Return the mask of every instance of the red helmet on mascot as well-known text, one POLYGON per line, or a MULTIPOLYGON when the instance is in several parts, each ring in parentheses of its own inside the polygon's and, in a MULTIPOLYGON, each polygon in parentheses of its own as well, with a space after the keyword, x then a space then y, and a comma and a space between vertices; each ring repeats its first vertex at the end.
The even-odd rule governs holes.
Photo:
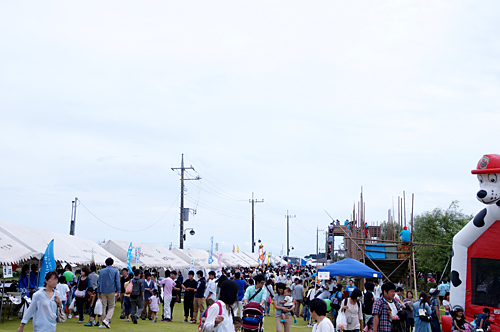
POLYGON ((487 154, 482 157, 479 161, 476 169, 472 170, 472 174, 483 174, 500 173, 500 155, 496 154, 487 154))

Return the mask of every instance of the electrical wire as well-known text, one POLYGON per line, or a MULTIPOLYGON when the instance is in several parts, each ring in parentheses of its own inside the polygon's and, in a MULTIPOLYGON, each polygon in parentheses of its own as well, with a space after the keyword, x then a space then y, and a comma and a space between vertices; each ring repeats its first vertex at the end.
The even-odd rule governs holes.
POLYGON ((114 226, 104 221, 98 217, 93 213, 84 205, 80 199, 78 200, 81 205, 94 217, 98 220, 110 227, 117 230, 128 232, 140 232, 148 229, 152 227, 162 220, 177 202, 178 198, 177 198, 166 212, 155 222, 149 226, 146 227, 138 230, 132 230, 122 229, 114 226))

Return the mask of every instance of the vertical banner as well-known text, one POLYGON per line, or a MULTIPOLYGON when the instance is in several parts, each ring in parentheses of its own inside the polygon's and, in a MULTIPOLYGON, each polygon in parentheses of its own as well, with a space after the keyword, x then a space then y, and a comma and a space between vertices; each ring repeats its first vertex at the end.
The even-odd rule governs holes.
POLYGON ((54 240, 52 239, 50 243, 48 245, 42 259, 40 271, 40 275, 39 273, 40 278, 38 282, 38 287, 42 287, 44 286, 45 276, 48 272, 53 271, 56 269, 56 263, 54 255, 54 240))
POLYGON ((271 260, 271 251, 269 251, 268 254, 268 260, 267 264, 269 267, 271 260))
POLYGON ((92 246, 92 257, 91 255, 92 264, 96 265, 95 264, 94 251, 92 246))
POLYGON ((235 245, 233 245, 232 253, 235 253, 235 245))
POLYGON ((135 263, 137 269, 139 267, 139 263, 141 251, 141 247, 136 247, 135 250, 135 263))
POLYGON ((219 276, 223 275, 222 274, 222 255, 224 254, 220 253, 218 257, 219 272, 218 270, 219 276))
POLYGON ((194 267, 194 258, 191 258, 190 266, 190 270, 194 272, 195 268, 194 267))
POLYGON ((132 242, 131 242, 128 249, 127 254, 127 265, 130 273, 132 273, 131 263, 132 259, 132 255, 133 247, 132 242))
POLYGON ((208 260, 208 264, 212 264, 213 262, 213 236, 210 238, 211 242, 210 250, 208 260))
POLYGON ((239 245, 237 245, 237 253, 239 253, 239 245))

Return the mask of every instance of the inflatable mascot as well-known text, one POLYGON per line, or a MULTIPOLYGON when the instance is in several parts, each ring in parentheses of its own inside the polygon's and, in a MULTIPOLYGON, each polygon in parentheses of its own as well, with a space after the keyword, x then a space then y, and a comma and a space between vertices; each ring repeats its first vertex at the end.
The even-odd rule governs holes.
POLYGON ((478 200, 486 205, 453 239, 453 252, 451 270, 451 279, 450 302, 453 307, 459 306, 464 309, 467 320, 471 321, 476 313, 481 313, 484 307, 488 307, 491 311, 490 322, 495 323, 491 325, 496 331, 500 320, 500 181, 500 155, 494 154, 483 155, 479 161, 476 169, 472 170, 472 174, 476 174, 480 189, 476 195, 478 200))

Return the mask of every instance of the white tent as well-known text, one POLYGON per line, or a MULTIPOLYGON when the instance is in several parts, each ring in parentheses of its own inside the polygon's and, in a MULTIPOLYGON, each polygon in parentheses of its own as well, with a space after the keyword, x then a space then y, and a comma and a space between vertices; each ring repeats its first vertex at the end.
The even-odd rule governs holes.
POLYGON ((27 247, 23 244, 17 241, 13 238, 6 234, 0 231, 0 265, 9 265, 33 258, 40 258, 41 254, 37 252, 31 247, 27 247))
MULTIPOLYGON (((131 243, 134 248, 141 247, 140 252, 139 265, 150 268, 160 268, 175 269, 175 270, 188 268, 190 265, 175 255, 170 251, 164 247, 158 246, 145 245, 138 243, 131 243)), ((100 245, 106 250, 125 262, 127 261, 127 254, 130 242, 122 241, 110 240, 105 243, 100 245)), ((135 265, 135 249, 132 254, 134 258, 133 259, 131 265, 135 265)))
MULTIPOLYGON (((182 249, 174 248, 170 250, 177 256, 182 259, 189 264, 191 264, 191 260, 193 260, 194 267, 195 269, 218 270, 219 266, 217 261, 217 257, 214 255, 212 264, 208 264, 208 259, 209 253, 203 250, 190 248, 191 249, 182 249)), ((225 264, 222 264, 222 267, 225 267, 225 264)))
POLYGON ((238 256, 237 256, 233 253, 225 253, 218 251, 214 251, 213 255, 214 259, 214 260, 218 260, 219 255, 222 254, 222 256, 221 260, 224 265, 228 267, 249 267, 250 265, 249 263, 243 260, 238 256))
POLYGON ((109 257, 113 258, 115 267, 125 267, 126 265, 114 256, 102 248, 96 243, 91 240, 65 234, 57 233, 49 231, 11 223, 0 221, 0 234, 8 236, 33 252, 38 254, 39 258, 45 251, 47 246, 53 238, 54 240, 54 253, 56 261, 85 265, 91 265, 93 255, 96 265, 105 265, 105 260, 109 257))
POLYGON ((251 258, 243 253, 238 253, 236 252, 232 254, 239 258, 240 260, 245 262, 247 267, 255 266, 256 264, 253 258, 251 258))
POLYGON ((257 253, 253 253, 243 252, 244 255, 248 256, 250 261, 252 262, 251 265, 253 267, 259 266, 262 263, 260 262, 259 261, 259 254, 257 253))
POLYGON ((272 255, 271 253, 271 264, 276 265, 283 266, 289 264, 284 260, 278 256, 276 255, 272 255))

